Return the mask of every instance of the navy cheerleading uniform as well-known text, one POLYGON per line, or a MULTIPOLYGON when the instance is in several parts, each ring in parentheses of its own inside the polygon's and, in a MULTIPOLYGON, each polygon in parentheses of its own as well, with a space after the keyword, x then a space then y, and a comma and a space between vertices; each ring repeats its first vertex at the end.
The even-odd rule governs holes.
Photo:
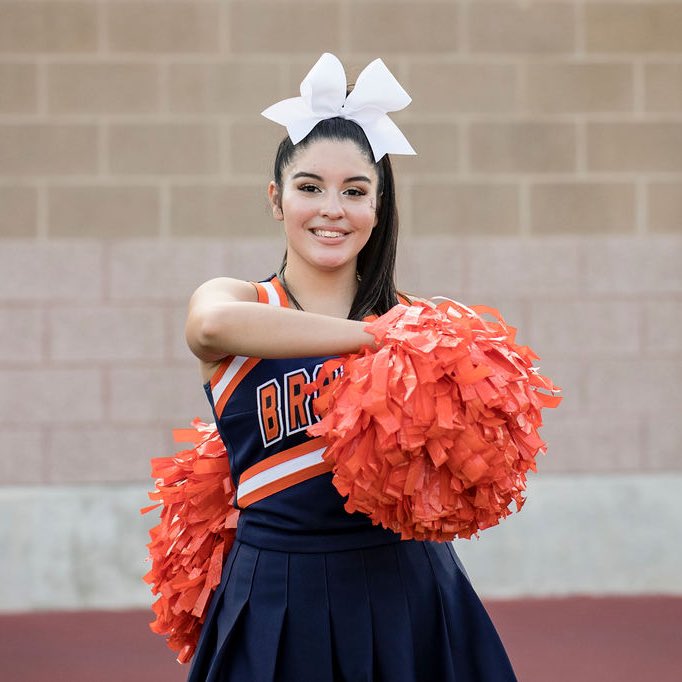
MULTIPOLYGON (((218 428, 227 450, 240 513, 234 544, 224 563, 221 582, 213 595, 189 672, 188 682, 510 682, 517 679, 499 637, 449 542, 403 541, 398 534, 372 523, 365 514, 345 512, 344 501, 332 484, 332 472, 322 457, 324 442, 305 433, 308 426, 320 420, 302 386, 315 378, 323 362, 333 356, 278 359, 232 356, 225 358, 205 388, 218 428)), ((290 306, 285 291, 275 274, 255 284, 262 304, 290 306)))

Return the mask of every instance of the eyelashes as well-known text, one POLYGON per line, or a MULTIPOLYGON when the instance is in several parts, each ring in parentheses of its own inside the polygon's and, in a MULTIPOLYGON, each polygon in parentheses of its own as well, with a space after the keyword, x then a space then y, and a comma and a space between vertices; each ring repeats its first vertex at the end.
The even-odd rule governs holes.
MULTIPOLYGON (((306 183, 298 187, 299 191, 306 193, 312 193, 310 194, 319 193, 322 191, 318 186, 311 184, 306 183)), ((359 188, 349 188, 343 191, 346 196, 357 197, 362 197, 367 195, 367 192, 359 188)))

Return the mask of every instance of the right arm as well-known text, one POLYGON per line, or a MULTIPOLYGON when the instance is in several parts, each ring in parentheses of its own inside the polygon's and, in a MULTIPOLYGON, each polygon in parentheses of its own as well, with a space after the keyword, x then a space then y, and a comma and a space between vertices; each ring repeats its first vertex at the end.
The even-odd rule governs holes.
POLYGON ((185 332, 187 343, 194 354, 204 362, 216 362, 229 355, 241 355, 264 358, 281 358, 335 355, 356 352, 363 346, 374 347, 374 337, 363 330, 367 322, 351 320, 276 306, 258 303, 256 290, 250 282, 224 277, 208 281, 197 288, 190 300, 185 332))

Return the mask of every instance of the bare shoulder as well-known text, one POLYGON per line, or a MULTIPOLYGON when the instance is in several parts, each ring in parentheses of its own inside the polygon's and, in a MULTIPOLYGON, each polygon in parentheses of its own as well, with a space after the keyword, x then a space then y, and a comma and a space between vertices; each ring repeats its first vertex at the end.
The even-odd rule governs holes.
POLYGON ((207 281, 202 284, 195 290, 190 299, 190 308, 196 306, 209 305, 216 302, 237 301, 257 302, 258 298, 258 294, 255 286, 251 282, 229 277, 218 277, 207 281))
POLYGON ((191 351, 200 359, 201 371, 205 382, 211 378, 226 353, 217 351, 206 344, 206 327, 225 304, 230 304, 236 302, 258 302, 258 293, 255 285, 251 282, 228 277, 219 277, 207 281, 200 285, 193 293, 189 301, 185 330, 186 341, 191 351))

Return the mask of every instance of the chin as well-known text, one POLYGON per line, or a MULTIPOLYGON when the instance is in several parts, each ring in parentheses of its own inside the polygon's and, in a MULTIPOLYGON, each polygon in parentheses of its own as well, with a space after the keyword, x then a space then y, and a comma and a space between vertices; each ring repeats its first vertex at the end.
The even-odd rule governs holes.
POLYGON ((349 265, 350 261, 349 259, 314 259, 316 260, 311 260, 311 264, 315 267, 321 270, 326 271, 332 271, 340 269, 349 265))

